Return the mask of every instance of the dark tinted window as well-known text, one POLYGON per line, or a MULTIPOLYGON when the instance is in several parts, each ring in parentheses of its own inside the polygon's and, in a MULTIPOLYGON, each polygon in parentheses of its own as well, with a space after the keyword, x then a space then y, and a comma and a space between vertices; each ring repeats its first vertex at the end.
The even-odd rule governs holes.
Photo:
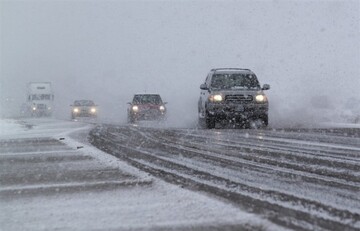
POLYGON ((256 76, 252 74, 236 73, 218 73, 213 75, 211 82, 211 88, 218 89, 260 89, 260 85, 258 81, 256 76))
POLYGON ((40 94, 36 95, 32 95, 31 98, 33 100, 49 100, 51 99, 51 95, 45 94, 40 94))
POLYGON ((133 101, 134 104, 162 104, 162 101, 160 95, 135 95, 133 101))

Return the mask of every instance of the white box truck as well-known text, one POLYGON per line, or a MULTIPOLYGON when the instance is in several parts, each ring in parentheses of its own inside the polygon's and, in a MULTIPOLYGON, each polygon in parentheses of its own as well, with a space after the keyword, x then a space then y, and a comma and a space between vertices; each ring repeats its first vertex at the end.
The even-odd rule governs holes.
POLYGON ((31 82, 27 84, 27 104, 26 102, 27 108, 27 113, 28 115, 33 117, 50 116, 52 115, 54 103, 54 96, 51 84, 50 82, 31 82))

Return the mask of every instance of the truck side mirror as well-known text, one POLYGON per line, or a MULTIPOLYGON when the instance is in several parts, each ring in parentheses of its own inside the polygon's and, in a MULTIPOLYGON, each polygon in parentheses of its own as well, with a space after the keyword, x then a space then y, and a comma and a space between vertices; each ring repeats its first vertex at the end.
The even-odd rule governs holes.
POLYGON ((201 90, 208 90, 208 88, 206 84, 201 84, 200 87, 201 90))
POLYGON ((270 89, 270 85, 268 84, 264 84, 262 88, 262 90, 269 90, 270 89))

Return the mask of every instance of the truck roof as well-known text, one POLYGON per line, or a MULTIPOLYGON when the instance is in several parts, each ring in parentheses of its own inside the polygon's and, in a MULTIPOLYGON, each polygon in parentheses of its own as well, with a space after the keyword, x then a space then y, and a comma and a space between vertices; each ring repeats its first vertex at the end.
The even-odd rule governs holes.
POLYGON ((51 84, 50 82, 29 82, 27 87, 29 92, 34 93, 52 93, 51 84))

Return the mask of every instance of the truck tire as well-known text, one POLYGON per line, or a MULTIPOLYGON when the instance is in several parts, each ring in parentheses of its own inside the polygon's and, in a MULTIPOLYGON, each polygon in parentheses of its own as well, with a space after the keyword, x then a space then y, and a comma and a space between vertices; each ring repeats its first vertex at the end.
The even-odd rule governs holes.
POLYGON ((264 115, 261 117, 263 121, 263 126, 266 127, 268 126, 268 115, 264 115))
POLYGON ((206 128, 211 129, 215 128, 215 124, 216 122, 215 117, 209 116, 207 112, 205 115, 205 124, 206 128))

